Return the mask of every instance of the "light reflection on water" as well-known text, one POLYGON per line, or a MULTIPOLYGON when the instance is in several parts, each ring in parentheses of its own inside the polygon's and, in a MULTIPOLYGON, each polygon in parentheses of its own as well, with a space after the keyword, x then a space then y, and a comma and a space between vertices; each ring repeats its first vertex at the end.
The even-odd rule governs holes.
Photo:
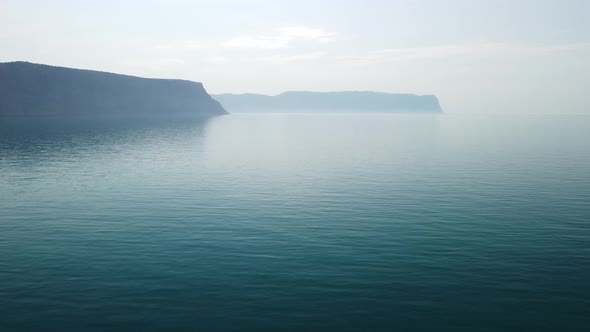
POLYGON ((242 330, 247 329, 386 330, 399 329, 464 331, 487 330, 566 330, 588 325, 590 226, 590 153, 590 123, 587 116, 527 116, 519 117, 364 114, 239 114, 206 120, 147 123, 1 123, 0 133, 0 331, 32 329, 41 325, 50 330, 242 330))

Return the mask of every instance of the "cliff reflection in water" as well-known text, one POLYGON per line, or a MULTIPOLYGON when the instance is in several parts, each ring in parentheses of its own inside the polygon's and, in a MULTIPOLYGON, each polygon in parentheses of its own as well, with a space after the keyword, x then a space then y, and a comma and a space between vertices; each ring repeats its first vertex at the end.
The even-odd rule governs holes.
POLYGON ((128 154, 133 151, 137 151, 134 145, 178 144, 183 142, 197 146, 204 136, 204 132, 211 118, 188 118, 183 117, 164 119, 110 119, 106 118, 98 119, 77 119, 57 117, 49 118, 25 119, 21 118, 4 118, 0 123, 0 159, 4 162, 18 162, 27 165, 33 165, 37 162, 48 162, 52 160, 58 160, 66 156, 71 160, 77 158, 95 158, 103 153, 108 154, 118 151, 128 154))

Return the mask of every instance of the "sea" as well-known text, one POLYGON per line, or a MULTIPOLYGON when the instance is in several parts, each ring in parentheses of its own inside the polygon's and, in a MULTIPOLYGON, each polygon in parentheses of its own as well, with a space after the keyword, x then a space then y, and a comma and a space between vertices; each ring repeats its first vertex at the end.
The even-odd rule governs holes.
POLYGON ((203 120, 114 121, 68 120, 0 120, 0 331, 536 331, 590 331, 590 114, 395 114, 361 113, 240 113, 203 120))

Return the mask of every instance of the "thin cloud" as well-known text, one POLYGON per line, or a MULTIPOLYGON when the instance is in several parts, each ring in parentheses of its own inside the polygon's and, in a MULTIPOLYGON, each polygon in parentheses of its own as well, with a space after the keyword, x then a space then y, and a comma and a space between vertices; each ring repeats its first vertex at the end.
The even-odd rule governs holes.
POLYGON ((224 47, 239 48, 248 48, 271 49, 277 49, 287 47, 289 40, 283 37, 276 37, 254 36, 244 36, 236 38, 227 41, 222 44, 224 47))
POLYGON ((211 46, 198 41, 190 40, 181 40, 179 41, 174 41, 161 44, 155 46, 156 49, 161 50, 190 50, 205 49, 211 46))
POLYGON ((558 44, 538 44, 516 43, 486 43, 482 44, 450 45, 443 46, 418 48, 397 48, 380 50, 373 53, 380 56, 392 57, 396 59, 413 59, 434 58, 462 56, 517 55, 544 55, 558 52, 569 51, 590 50, 590 43, 558 44))
POLYGON ((317 60, 323 58, 326 54, 323 52, 310 52, 312 53, 307 53, 292 55, 276 55, 265 57, 256 58, 258 61, 263 62, 274 64, 282 64, 280 65, 288 64, 293 62, 306 61, 317 60))
POLYGON ((322 42, 330 41, 334 39, 336 33, 323 30, 319 28, 314 28, 302 26, 292 26, 288 27, 279 28, 277 35, 265 35, 251 36, 241 36, 234 38, 222 43, 223 47, 240 48, 276 49, 286 48, 293 42, 301 41, 322 42))
POLYGON ((475 58, 507 56, 543 56, 569 52, 590 51, 590 43, 550 44, 508 43, 482 43, 478 44, 466 44, 448 45, 429 47, 405 48, 393 48, 371 51, 363 54, 355 55, 342 55, 334 56, 333 60, 340 63, 344 63, 352 65, 367 65, 388 62, 392 62, 422 60, 452 58, 475 58))
POLYGON ((321 41, 330 41, 335 37, 336 33, 323 30, 324 29, 313 28, 302 26, 293 26, 289 27, 284 27, 279 30, 283 35, 292 39, 312 40, 321 41))
POLYGON ((227 57, 220 56, 217 56, 213 57, 209 57, 207 60, 207 62, 211 63, 222 64, 231 62, 231 59, 227 57))

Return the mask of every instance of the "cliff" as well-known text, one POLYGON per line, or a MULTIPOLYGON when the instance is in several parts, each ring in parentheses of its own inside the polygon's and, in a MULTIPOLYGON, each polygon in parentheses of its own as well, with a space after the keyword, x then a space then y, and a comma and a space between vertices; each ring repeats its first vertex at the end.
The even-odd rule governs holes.
POLYGON ((151 79, 96 71, 75 69, 22 62, 0 63, 0 116, 22 116, 26 117, 49 116, 104 116, 131 117, 162 116, 166 117, 178 115, 187 116, 209 116, 227 114, 224 108, 207 93, 201 83, 183 80, 165 79, 151 79))
POLYGON ((437 113, 442 112, 438 99, 433 95, 394 94, 388 93, 355 91, 349 92, 298 92, 292 91, 273 96, 254 94, 221 94, 212 96, 230 111, 307 111, 335 111, 339 112, 348 111, 405 112, 424 112, 437 113))

